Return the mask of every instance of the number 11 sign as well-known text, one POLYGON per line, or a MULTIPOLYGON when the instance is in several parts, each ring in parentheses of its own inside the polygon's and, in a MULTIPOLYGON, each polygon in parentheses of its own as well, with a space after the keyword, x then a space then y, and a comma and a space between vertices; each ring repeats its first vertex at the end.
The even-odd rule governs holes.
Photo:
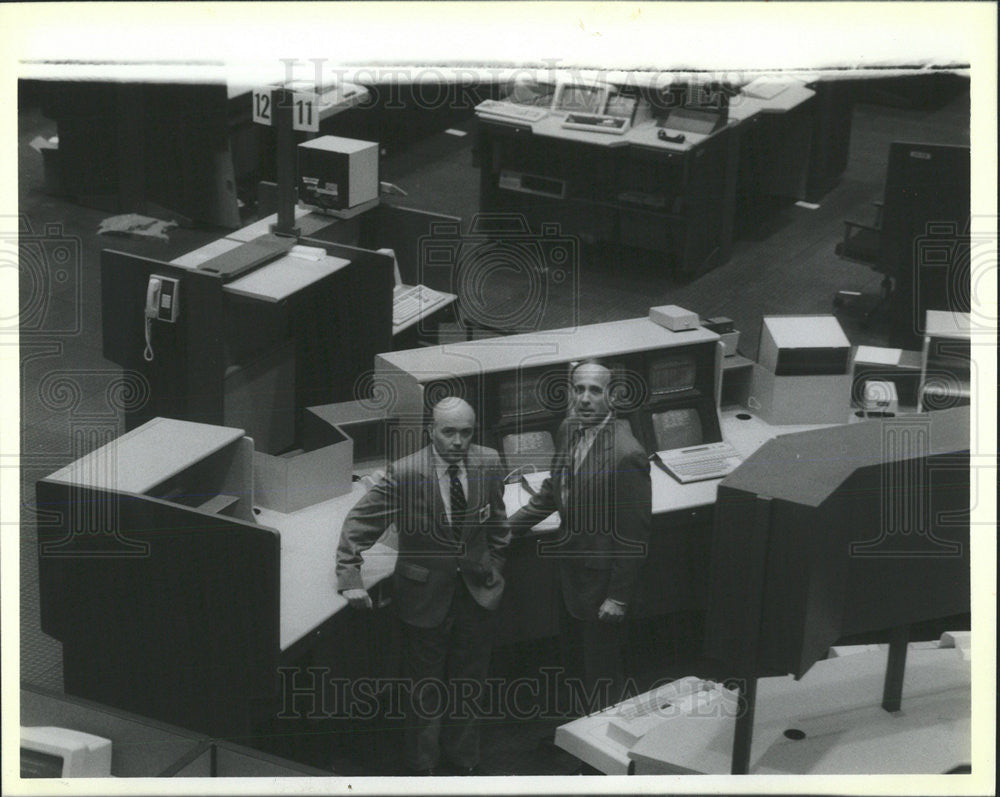
MULTIPOLYGON (((293 130, 311 132, 319 132, 319 116, 317 104, 317 95, 312 92, 293 92, 292 99, 293 130)), ((255 123, 272 126, 274 116, 272 87, 255 88, 252 93, 252 106, 253 119, 255 123)))

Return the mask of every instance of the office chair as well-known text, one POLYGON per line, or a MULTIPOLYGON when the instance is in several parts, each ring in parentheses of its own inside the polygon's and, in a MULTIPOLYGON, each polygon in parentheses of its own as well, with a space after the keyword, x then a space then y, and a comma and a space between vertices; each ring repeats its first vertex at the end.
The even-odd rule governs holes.
MULTIPOLYGON (((866 265, 883 273, 878 299, 862 312, 862 327, 866 327, 878 311, 889 301, 893 291, 893 280, 881 261, 883 212, 884 200, 875 200, 872 204, 875 210, 875 218, 871 224, 848 219, 844 219, 844 238, 835 246, 835 253, 841 258, 866 265)), ((833 306, 838 310, 845 310, 865 303, 861 292, 850 290, 840 290, 833 297, 833 306)))
MULTIPOLYGON (((864 317, 866 324, 877 310, 888 303, 890 308, 890 345, 900 348, 918 348, 922 341, 922 327, 927 310, 934 309, 968 312, 971 289, 969 264, 970 150, 969 146, 902 142, 890 143, 883 201, 877 208, 876 224, 845 222, 845 237, 837 253, 852 259, 859 257, 883 274, 882 297, 864 317)), ((838 307, 838 298, 857 298, 858 292, 840 292, 833 302, 838 307)))

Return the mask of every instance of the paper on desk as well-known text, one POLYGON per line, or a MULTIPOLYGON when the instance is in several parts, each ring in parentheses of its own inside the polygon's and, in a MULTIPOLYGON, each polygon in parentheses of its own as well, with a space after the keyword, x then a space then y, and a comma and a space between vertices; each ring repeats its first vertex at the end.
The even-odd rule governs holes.
POLYGON ((537 494, 544 482, 551 474, 547 471, 539 471, 522 475, 522 480, 531 494, 537 494))
POLYGON ((165 230, 178 226, 175 221, 164 221, 136 214, 126 214, 107 218, 102 221, 98 230, 98 234, 107 234, 130 235, 155 238, 165 241, 169 240, 165 230))
POLYGON ((888 348, 859 345, 855 357, 855 362, 891 365, 898 365, 902 354, 902 350, 897 348, 888 348))

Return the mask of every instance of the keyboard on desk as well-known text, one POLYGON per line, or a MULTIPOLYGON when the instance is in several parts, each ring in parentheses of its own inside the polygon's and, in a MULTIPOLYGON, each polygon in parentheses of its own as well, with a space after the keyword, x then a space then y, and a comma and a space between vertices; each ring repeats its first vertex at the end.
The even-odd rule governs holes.
POLYGON ((476 106, 476 110, 499 116, 506 117, 514 120, 526 122, 536 122, 548 115, 548 110, 544 108, 518 104, 488 99, 476 106))
POLYGON ((393 326, 400 326, 421 315, 429 307, 438 303, 443 295, 423 285, 416 286, 398 286, 394 289, 393 302, 393 326))
POLYGON ((733 471, 742 461, 742 456, 727 442, 718 442, 693 447, 657 452, 657 456, 667 472, 680 482, 684 483, 724 477, 733 471))
POLYGON ((575 113, 569 113, 561 126, 565 128, 584 130, 591 132, 600 132, 616 134, 624 134, 629 127, 629 120, 623 117, 575 113))

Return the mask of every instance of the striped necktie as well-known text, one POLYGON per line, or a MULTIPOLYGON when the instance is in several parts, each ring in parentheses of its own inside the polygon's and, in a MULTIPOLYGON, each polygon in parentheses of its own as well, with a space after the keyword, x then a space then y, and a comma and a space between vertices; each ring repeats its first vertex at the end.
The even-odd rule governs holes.
POLYGON ((465 493, 458 475, 459 471, 458 465, 452 465, 448 466, 448 472, 450 479, 450 501, 451 525, 457 529, 463 521, 467 506, 465 493))

